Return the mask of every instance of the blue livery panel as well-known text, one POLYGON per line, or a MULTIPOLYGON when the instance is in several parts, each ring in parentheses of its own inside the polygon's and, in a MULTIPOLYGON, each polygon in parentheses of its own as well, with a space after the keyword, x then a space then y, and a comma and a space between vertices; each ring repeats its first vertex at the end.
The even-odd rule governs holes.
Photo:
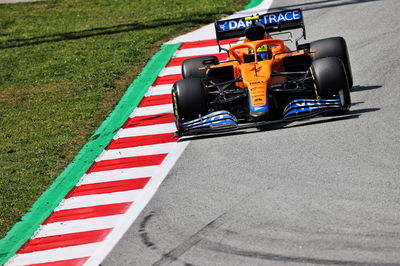
POLYGON ((307 114, 318 111, 327 110, 333 110, 338 109, 338 110, 342 109, 342 105, 340 99, 298 99, 293 101, 288 104, 284 111, 284 118, 285 118, 307 114))
POLYGON ((194 120, 189 121, 181 124, 182 130, 184 132, 196 130, 213 129, 231 129, 237 127, 237 121, 236 117, 231 114, 230 112, 226 111, 217 111, 194 120))
MULTIPOLYGON (((267 26, 272 25, 270 26, 291 22, 302 22, 302 13, 300 9, 286 11, 280 12, 270 13, 259 16, 259 23, 263 24, 267 26)), ((216 28, 218 32, 222 32, 235 30, 244 29, 252 25, 252 21, 246 21, 244 16, 243 18, 238 18, 216 22, 216 28)))

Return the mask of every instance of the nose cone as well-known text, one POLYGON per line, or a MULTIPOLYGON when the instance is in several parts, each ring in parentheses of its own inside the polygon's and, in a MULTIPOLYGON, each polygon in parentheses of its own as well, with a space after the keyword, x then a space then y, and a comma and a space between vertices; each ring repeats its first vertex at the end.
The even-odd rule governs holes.
POLYGON ((269 112, 268 108, 266 108, 264 109, 259 111, 253 110, 251 110, 249 114, 250 114, 250 116, 256 120, 262 120, 268 118, 269 114, 269 112))

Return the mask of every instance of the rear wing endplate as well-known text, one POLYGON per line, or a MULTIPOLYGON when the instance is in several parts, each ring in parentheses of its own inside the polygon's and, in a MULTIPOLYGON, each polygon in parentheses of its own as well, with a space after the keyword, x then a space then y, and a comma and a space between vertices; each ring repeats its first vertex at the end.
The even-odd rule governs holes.
POLYGON ((303 28, 303 35, 299 37, 296 41, 302 38, 306 38, 305 28, 303 20, 303 15, 301 9, 292 9, 294 10, 289 10, 277 12, 261 14, 256 16, 256 21, 254 21, 254 17, 243 17, 224 20, 219 20, 215 22, 215 26, 217 41, 219 45, 219 41, 234 38, 241 37, 245 36, 245 29, 249 27, 254 23, 260 23, 264 25, 267 33, 278 32, 294 29, 303 28))

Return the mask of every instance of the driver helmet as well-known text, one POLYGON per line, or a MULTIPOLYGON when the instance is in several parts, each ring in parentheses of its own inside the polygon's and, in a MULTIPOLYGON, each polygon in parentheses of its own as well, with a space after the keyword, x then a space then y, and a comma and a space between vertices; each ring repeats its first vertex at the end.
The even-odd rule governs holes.
POLYGON ((261 46, 257 49, 257 55, 262 59, 260 60, 264 60, 268 59, 268 48, 266 44, 265 44, 261 46))
POLYGON ((261 40, 264 39, 266 31, 264 25, 260 23, 256 23, 256 24, 246 28, 245 33, 246 38, 251 41, 261 40))

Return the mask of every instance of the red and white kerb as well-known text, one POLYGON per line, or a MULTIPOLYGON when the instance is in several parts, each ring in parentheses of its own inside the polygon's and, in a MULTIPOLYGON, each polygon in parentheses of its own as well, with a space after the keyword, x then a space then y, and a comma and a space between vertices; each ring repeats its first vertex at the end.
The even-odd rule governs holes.
POLYGON ((188 142, 177 143, 178 139, 174 136, 175 126, 171 101, 171 88, 173 83, 181 78, 181 63, 186 59, 203 55, 216 55, 220 61, 228 59, 226 53, 219 53, 217 43, 215 39, 183 43, 152 85, 143 99, 113 139, 77 184, 54 211, 40 227, 32 238, 19 249, 16 255, 9 260, 6 265, 38 265, 45 266, 56 265, 60 266, 99 265, 123 235, 149 201, 163 180, 186 146, 188 142))

